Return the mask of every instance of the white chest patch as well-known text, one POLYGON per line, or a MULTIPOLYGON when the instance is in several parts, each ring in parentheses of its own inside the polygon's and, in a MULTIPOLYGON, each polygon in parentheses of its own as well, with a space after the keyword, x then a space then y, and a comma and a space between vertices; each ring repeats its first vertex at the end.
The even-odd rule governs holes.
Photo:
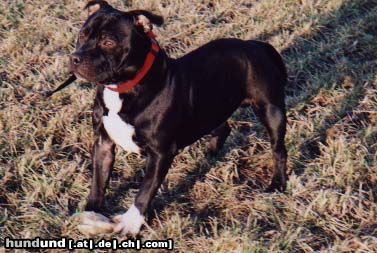
POLYGON ((126 151, 137 153, 140 154, 140 148, 134 143, 132 138, 135 132, 135 130, 133 126, 129 124, 122 120, 118 113, 122 107, 122 100, 119 96, 119 93, 113 91, 109 89, 105 88, 103 94, 103 99, 106 107, 109 111, 107 116, 103 116, 103 123, 106 130, 108 134, 113 141, 120 146, 126 151))

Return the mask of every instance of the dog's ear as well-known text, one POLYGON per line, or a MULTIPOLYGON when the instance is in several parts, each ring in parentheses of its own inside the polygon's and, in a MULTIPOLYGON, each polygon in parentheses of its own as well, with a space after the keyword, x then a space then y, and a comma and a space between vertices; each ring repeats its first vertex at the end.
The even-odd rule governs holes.
POLYGON ((89 16, 95 13, 101 9, 110 8, 112 7, 105 1, 101 0, 91 0, 85 5, 84 9, 87 10, 88 10, 89 16))
POLYGON ((148 11, 142 10, 134 10, 126 13, 130 15, 134 18, 135 25, 140 26, 142 26, 145 32, 147 32, 151 30, 152 28, 152 24, 154 24, 158 26, 161 26, 163 23, 163 17, 155 14, 148 11))

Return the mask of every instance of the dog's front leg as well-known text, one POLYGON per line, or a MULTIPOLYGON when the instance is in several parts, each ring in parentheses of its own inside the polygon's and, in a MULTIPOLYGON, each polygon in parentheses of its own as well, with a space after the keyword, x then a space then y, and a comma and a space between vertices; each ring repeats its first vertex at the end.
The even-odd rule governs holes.
POLYGON ((152 151, 148 153, 146 169, 146 173, 141 185, 141 187, 137 195, 134 203, 125 214, 116 216, 114 220, 118 223, 114 230, 116 232, 120 232, 125 235, 129 233, 130 234, 135 235, 139 232, 141 227, 144 222, 144 216, 149 206, 151 201, 156 194, 158 189, 162 183, 166 175, 174 157, 177 152, 168 151, 170 152, 160 152, 152 151))
POLYGON ((115 157, 115 145, 113 141, 105 134, 101 134, 95 142, 92 152, 92 182, 90 192, 85 210, 88 211, 99 211, 103 208, 104 204, 104 197, 105 193, 113 166, 115 157))

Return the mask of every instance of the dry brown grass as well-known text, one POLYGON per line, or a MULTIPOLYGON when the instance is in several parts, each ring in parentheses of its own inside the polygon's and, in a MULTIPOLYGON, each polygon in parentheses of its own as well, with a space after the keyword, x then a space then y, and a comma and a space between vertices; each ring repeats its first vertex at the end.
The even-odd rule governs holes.
MULTIPOLYGON (((215 159, 207 157, 203 141, 197 142, 177 157, 162 190, 154 202, 152 211, 149 215, 149 226, 141 232, 142 239, 173 237, 178 252, 377 252, 377 42, 377 2, 372 0, 262 0, 192 0, 109 1, 119 8, 130 9, 143 8, 162 14, 166 19, 165 25, 156 31, 159 40, 172 57, 177 57, 215 38, 231 37, 267 40, 281 52, 288 67, 290 80, 287 92, 288 116, 289 120, 287 138, 291 174, 287 193, 264 194, 263 187, 268 183, 270 172, 270 148, 265 132, 250 110, 238 110, 232 118, 233 131, 223 150, 215 159)), ((0 6, 0 238, 7 236, 27 238, 38 236, 50 238, 64 236, 76 239, 83 238, 76 229, 73 214, 82 210, 89 189, 90 171, 90 151, 93 140, 91 126, 91 109, 94 87, 84 83, 72 86, 48 100, 31 101, 27 99, 33 92, 55 87, 67 76, 66 55, 72 51, 76 34, 87 14, 81 10, 85 1, 64 0, 42 1, 20 1, 2 0, 0 6)), ((131 203, 143 173, 143 162, 118 150, 116 168, 108 195, 108 215, 123 211, 131 203), (132 168, 124 168, 127 161, 132 168)))

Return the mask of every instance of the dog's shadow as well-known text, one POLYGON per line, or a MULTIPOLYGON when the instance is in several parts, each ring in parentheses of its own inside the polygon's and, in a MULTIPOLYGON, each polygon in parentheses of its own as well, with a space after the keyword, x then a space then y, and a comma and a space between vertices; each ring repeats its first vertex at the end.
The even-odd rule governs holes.
MULTIPOLYGON (((298 147, 299 157, 290 158, 292 171, 299 176, 305 172, 306 165, 317 158, 320 154, 320 145, 327 145, 328 131, 348 115, 357 121, 364 116, 353 110, 359 105, 365 95, 364 83, 373 83, 374 73, 377 66, 373 57, 375 56, 374 48, 357 46, 363 43, 366 38, 355 38, 353 41, 332 36, 343 30, 350 30, 352 26, 358 27, 372 37, 377 38, 374 22, 375 18, 372 14, 377 8, 376 1, 362 1, 358 3, 344 2, 336 10, 326 13, 320 13, 312 17, 312 20, 318 20, 321 25, 316 31, 296 37, 288 47, 282 50, 281 54, 287 65, 289 76, 289 80, 286 90, 288 119, 290 119, 289 112, 294 109, 304 117, 307 109, 312 105, 312 100, 318 96, 320 92, 335 91, 346 78, 352 78, 353 86, 341 101, 332 110, 331 115, 323 117, 320 124, 316 124, 314 130, 304 141, 293 139, 289 145, 298 147), (328 75, 332 75, 331 82, 327 83, 320 83, 310 79, 313 78, 329 80, 328 75), (297 105, 305 104, 302 109, 297 109, 297 105), (365 61, 371 64, 359 64, 365 61), (343 58, 338 54, 343 53, 343 58), (337 52, 337 55, 332 52, 337 52)), ((280 28, 257 35, 256 39, 267 41, 282 33, 280 28)))

